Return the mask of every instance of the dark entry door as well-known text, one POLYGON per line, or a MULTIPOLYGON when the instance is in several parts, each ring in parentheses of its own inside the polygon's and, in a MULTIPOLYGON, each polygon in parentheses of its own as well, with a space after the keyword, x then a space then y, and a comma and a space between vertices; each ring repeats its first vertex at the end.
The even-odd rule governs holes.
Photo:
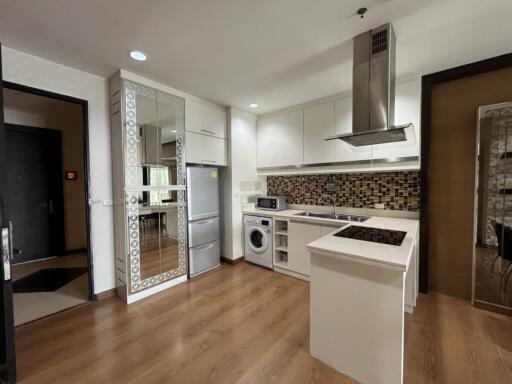
POLYGON ((5 124, 6 130, 7 156, 7 202, 10 220, 13 224, 13 239, 14 253, 13 264, 60 255, 64 252, 64 238, 62 196, 61 135, 60 131, 5 124))
POLYGON ((12 299, 12 284, 10 271, 10 267, 12 252, 12 245, 9 238, 11 234, 7 209, 6 198, 7 189, 6 160, 6 140, 3 109, 3 97, 1 55, 1 44, 0 47, 0 231, 0 328, 0 382, 7 383, 15 383, 16 377, 15 345, 14 336, 13 306, 12 299))

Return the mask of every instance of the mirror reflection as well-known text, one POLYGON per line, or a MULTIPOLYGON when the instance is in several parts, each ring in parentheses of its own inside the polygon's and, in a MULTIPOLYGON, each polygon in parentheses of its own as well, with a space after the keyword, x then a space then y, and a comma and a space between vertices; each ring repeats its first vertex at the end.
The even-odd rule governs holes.
MULTIPOLYGON (((170 271, 179 267, 179 242, 178 219, 178 202, 172 202, 170 203, 163 203, 161 206, 161 212, 163 212, 165 216, 165 229, 161 234, 161 264, 162 272, 170 271)), ((173 191, 172 193, 176 196, 177 193, 183 193, 181 192, 173 191)))
MULTIPOLYGON (((182 140, 184 133, 184 100, 179 97, 155 90, 140 84, 130 83, 129 90, 134 93, 135 110, 131 106, 127 113, 127 118, 135 122, 135 140, 127 143, 127 152, 136 153, 136 160, 131 162, 131 175, 135 176, 134 184, 140 192, 131 192, 129 199, 130 204, 137 205, 138 215, 131 219, 138 220, 138 234, 135 228, 129 235, 133 238, 139 237, 139 243, 131 246, 136 248, 134 254, 139 256, 140 260, 131 261, 133 266, 132 273, 135 283, 140 281, 143 288, 156 283, 154 278, 151 282, 144 281, 158 276, 158 281, 168 280, 169 276, 162 276, 162 274, 179 268, 180 244, 185 243, 184 232, 178 230, 178 216, 182 217, 184 208, 182 203, 178 207, 178 200, 183 201, 184 197, 183 191, 169 190, 171 186, 183 185, 185 181, 177 177, 183 178, 184 161, 182 150, 182 140)), ((180 273, 184 274, 183 267, 180 273)))
POLYGON ((177 122, 177 108, 173 101, 173 96, 142 87, 136 97, 137 108, 136 121, 138 132, 138 156, 139 170, 138 181, 141 186, 177 185, 177 163, 181 154, 177 153, 176 143, 178 131, 177 122), (161 171, 157 171, 158 166, 165 169, 161 171))
POLYGON ((474 295, 475 301, 505 307, 512 307, 512 159, 512 115, 493 110, 494 117, 481 119, 479 128, 480 132, 478 171, 478 201, 475 255, 474 295))
POLYGON ((179 264, 179 253, 178 214, 178 203, 174 201, 162 202, 168 200, 170 192, 142 191, 139 195, 148 194, 150 201, 152 198, 157 202, 146 204, 139 204, 139 230, 140 252, 140 263, 141 279, 149 278, 170 270, 177 268, 179 264))

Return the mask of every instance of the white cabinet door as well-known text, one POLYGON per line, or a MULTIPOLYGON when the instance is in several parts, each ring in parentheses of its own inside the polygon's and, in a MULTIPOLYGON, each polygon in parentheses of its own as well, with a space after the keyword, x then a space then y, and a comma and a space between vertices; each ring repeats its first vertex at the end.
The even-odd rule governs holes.
POLYGON ((307 248, 308 244, 334 231, 341 226, 333 226, 322 224, 311 224, 303 222, 291 221, 290 220, 288 228, 288 269, 306 276, 310 276, 310 253, 307 248))
POLYGON ((277 130, 278 132, 278 116, 269 118, 258 120, 257 127, 257 168, 266 167, 274 167, 279 165, 279 144, 277 130))
POLYGON ((227 117, 226 112, 219 107, 219 108, 204 104, 199 101, 193 100, 189 100, 186 112, 185 126, 187 131, 213 136, 220 138, 226 138, 227 117))
POLYGON ((202 129, 203 133, 207 134, 211 134, 217 137, 222 138, 226 138, 226 125, 227 121, 226 112, 211 106, 206 106, 205 104, 203 111, 203 124, 202 129))
POLYGON ((202 123, 202 104, 196 101, 192 100, 187 100, 186 103, 185 126, 185 130, 187 131, 201 133, 202 123))
POLYGON ((307 251, 306 245, 317 237, 317 227, 313 225, 291 221, 290 220, 288 228, 288 268, 294 272, 306 275, 307 271, 306 265, 307 251))
POLYGON ((313 241, 334 230, 334 228, 327 227, 315 224, 310 224, 301 222, 291 221, 290 220, 288 230, 288 269, 301 274, 308 276, 310 275, 310 254, 306 246, 313 241))
POLYGON ((279 116, 277 124, 278 124, 278 162, 279 166, 286 166, 301 165, 303 162, 303 110, 291 112, 279 116))
MULTIPOLYGON (((335 100, 335 134, 346 134, 352 132, 352 97, 346 97, 346 98, 335 100)), ((340 140, 335 140, 335 162, 353 161, 369 159, 371 155, 371 147, 354 147, 345 142, 340 140)))
POLYGON ((327 163, 334 161, 334 141, 325 141, 326 137, 334 135, 334 101, 326 103, 304 109, 304 164, 327 163))
POLYGON ((186 163, 207 164, 222 166, 227 165, 226 147, 227 143, 225 139, 190 132, 186 132, 186 139, 185 143, 186 153, 186 163))

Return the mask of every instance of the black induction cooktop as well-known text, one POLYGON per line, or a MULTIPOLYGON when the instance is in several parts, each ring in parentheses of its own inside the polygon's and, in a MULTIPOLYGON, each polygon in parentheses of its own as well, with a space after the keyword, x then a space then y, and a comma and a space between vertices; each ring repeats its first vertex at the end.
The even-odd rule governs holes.
POLYGON ((336 233, 334 236, 353 239, 359 240, 379 243, 392 245, 399 246, 401 245, 406 234, 406 232, 400 231, 377 228, 360 226, 355 226, 351 225, 336 233))

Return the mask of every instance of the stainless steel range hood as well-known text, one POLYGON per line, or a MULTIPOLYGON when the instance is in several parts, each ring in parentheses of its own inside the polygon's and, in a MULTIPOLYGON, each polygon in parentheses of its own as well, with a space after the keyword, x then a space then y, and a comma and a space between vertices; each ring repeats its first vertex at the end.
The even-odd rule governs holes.
POLYGON ((395 35, 391 22, 359 35, 354 38, 353 77, 353 104, 352 133, 332 136, 325 140, 333 140, 340 139, 356 147, 378 144, 415 140, 413 123, 398 126, 394 126, 395 98, 395 35))

